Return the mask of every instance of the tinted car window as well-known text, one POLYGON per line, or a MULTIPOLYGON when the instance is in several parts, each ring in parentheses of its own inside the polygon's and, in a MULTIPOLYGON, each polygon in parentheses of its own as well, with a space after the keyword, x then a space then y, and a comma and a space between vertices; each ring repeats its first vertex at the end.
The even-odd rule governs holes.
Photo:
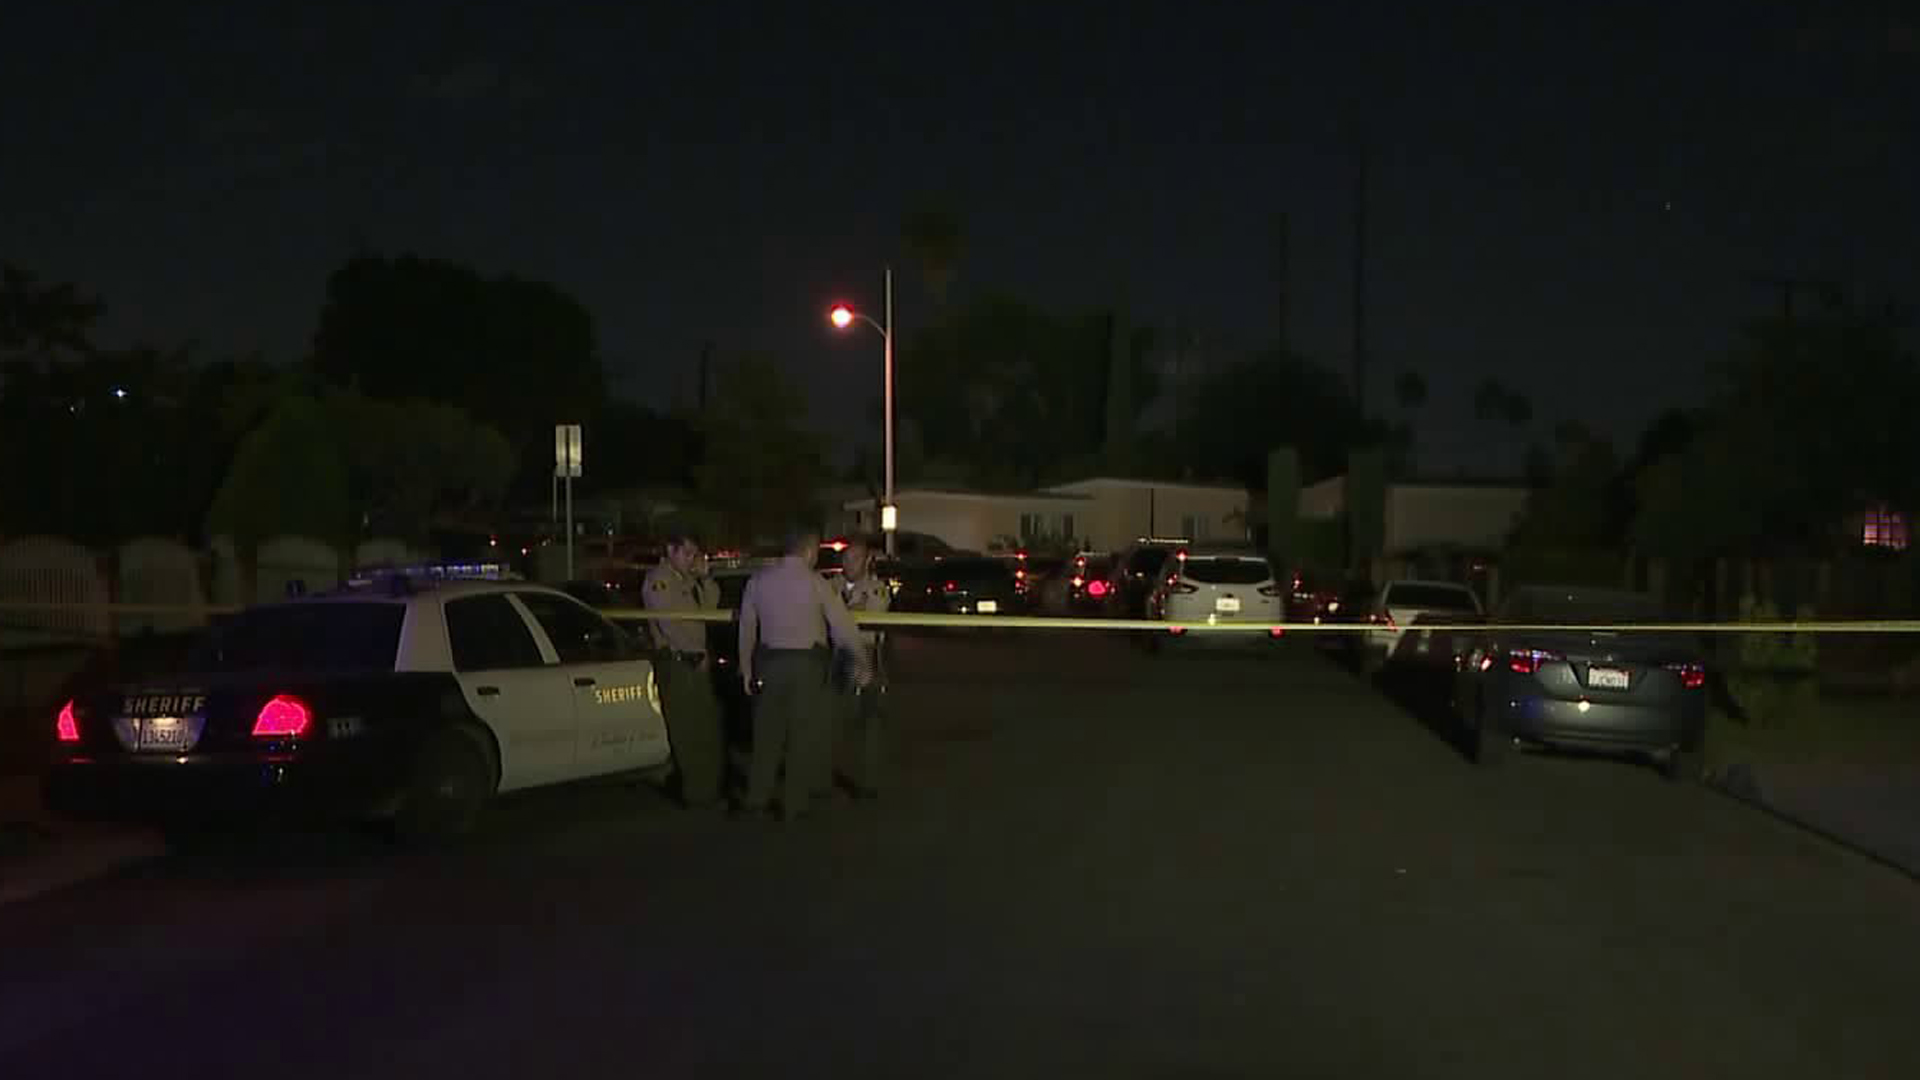
POLYGON ((1183 576, 1194 581, 1210 584, 1242 585, 1263 583, 1271 579, 1272 575, 1268 561, 1261 558, 1232 558, 1202 557, 1185 560, 1183 576))
POLYGON ((636 652, 626 633, 598 614, 570 599, 550 594, 529 592, 516 594, 538 621, 552 643, 561 663, 583 663, 629 659, 636 652))
POLYGON ((1386 602, 1387 606, 1400 606, 1422 608, 1444 608, 1474 610, 1476 606, 1470 592, 1464 588, 1442 585, 1414 584, 1397 584, 1389 587, 1386 602))
POLYGON ((930 571, 930 575, 948 580, 967 581, 1001 580, 1010 579, 1013 573, 1007 566, 997 560, 985 559, 954 559, 945 561, 930 571))
POLYGON ((1522 614, 1528 619, 1541 622, 1605 623, 1610 622, 1649 622, 1661 620, 1664 613, 1661 605, 1652 598, 1640 594, 1594 590, 1566 590, 1528 589, 1515 593, 1505 613, 1510 620, 1522 614))
POLYGON ((404 604, 379 602, 326 602, 272 606, 247 610, 220 622, 198 646, 188 664, 192 670, 206 672, 271 670, 291 672, 393 670, 406 611, 404 604))
POLYGON ((525 621, 504 595, 495 594, 450 600, 443 606, 453 661, 456 671, 482 671, 543 666, 544 658, 525 621))
POLYGON ((1127 565, 1129 572, 1136 574, 1156 574, 1166 561, 1170 553, 1168 549, 1160 548, 1144 548, 1132 554, 1127 565))

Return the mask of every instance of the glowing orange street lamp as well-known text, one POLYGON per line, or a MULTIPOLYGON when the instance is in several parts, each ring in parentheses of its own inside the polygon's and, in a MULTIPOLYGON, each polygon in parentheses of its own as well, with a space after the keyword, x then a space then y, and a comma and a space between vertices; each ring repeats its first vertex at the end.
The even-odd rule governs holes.
POLYGON ((890 266, 884 270, 884 325, 845 304, 836 305, 829 311, 829 320, 836 329, 846 330, 857 320, 864 322, 879 332, 883 340, 884 464, 884 493, 881 511, 881 526, 884 534, 886 554, 891 558, 896 554, 897 509, 895 503, 894 396, 894 369, 892 319, 893 301, 890 266))

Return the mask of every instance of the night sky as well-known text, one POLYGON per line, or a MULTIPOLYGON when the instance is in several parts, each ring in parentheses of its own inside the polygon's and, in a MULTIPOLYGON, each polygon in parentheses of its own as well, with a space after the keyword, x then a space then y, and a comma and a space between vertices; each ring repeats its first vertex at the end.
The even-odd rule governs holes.
MULTIPOLYGON (((1920 227, 1920 11, 1850 4, 1850 16, 1737 3, 1562 14, 1555 5, 1488 3, 1445 23, 1424 10, 1255 13, 1255 5, 1139 5, 1154 17, 1056 15, 1037 5, 534 5, 410 3, 393 7, 64 3, 10 10, 0 52, 0 256, 101 291, 111 307, 105 343, 185 341, 291 360, 306 350, 328 272, 356 247, 427 254, 556 282, 591 306, 617 391, 660 405, 686 399, 699 342, 774 352, 808 379, 817 425, 850 424, 877 382, 878 340, 834 337, 821 318, 830 298, 874 299, 904 211, 927 195, 947 195, 964 212, 969 243, 955 295, 997 286, 1054 309, 1092 305, 1124 289, 1140 322, 1184 321, 1225 351, 1268 344, 1274 329, 1273 217, 1291 216, 1295 345, 1344 371, 1350 348, 1352 132, 1369 131, 1372 155, 1370 338, 1379 401, 1397 369, 1425 372, 1436 396, 1419 429, 1423 464, 1486 467, 1470 416, 1473 384, 1492 373, 1533 394, 1540 425, 1583 414, 1624 439, 1659 408, 1698 397, 1704 362, 1725 348, 1738 321, 1779 304, 1754 276, 1826 277, 1853 284, 1865 300, 1915 299, 1920 227)), ((908 332, 927 305, 905 266, 898 318, 908 332)))

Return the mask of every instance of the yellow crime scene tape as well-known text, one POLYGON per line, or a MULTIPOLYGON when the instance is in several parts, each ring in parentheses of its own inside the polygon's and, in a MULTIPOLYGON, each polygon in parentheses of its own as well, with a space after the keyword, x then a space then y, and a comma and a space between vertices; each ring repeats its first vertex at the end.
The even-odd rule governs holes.
MULTIPOLYGON (((1375 624, 1216 619, 1192 621, 987 614, 887 613, 848 613, 862 626, 1044 630, 1255 632, 1354 634, 1379 627, 1375 624)), ((1763 622, 1692 622, 1573 624, 1418 623, 1396 628, 1400 631, 1478 633, 1493 630, 1505 632, 1702 633, 1920 633, 1920 619, 1888 620, 1786 620, 1763 622)), ((244 610, 236 605, 17 602, 0 600, 0 611, 105 613, 111 615, 224 615, 244 610)), ((626 606, 595 609, 610 618, 624 622, 657 619, 729 623, 734 621, 735 609, 653 609, 626 606)))

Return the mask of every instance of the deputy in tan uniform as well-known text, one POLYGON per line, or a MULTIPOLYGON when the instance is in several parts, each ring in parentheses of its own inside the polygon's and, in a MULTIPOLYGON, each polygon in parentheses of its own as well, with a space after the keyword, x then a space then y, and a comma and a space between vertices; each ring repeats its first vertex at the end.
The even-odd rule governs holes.
MULTIPOLYGON (((863 626, 860 631, 866 652, 848 654, 852 662, 842 665, 837 682, 842 701, 840 741, 835 754, 847 786, 857 798, 876 798, 882 760, 883 714, 886 686, 885 632, 863 626), (859 660, 870 659, 870 670, 861 670, 859 660)), ((875 561, 885 542, 877 537, 858 536, 850 539, 844 554, 844 573, 838 585, 842 600, 851 614, 888 612, 892 596, 890 583, 876 572, 875 561)))
MULTIPOLYGON (((703 808, 717 805, 722 794, 726 760, 722 713, 713 683, 712 666, 707 643, 708 624, 691 620, 655 619, 649 623, 655 650, 655 666, 660 678, 661 703, 674 757, 681 800, 689 807, 703 808)), ((705 560, 698 541, 684 533, 668 536, 665 559, 647 574, 643 588, 643 605, 650 609, 716 609, 719 587, 700 572, 705 560)))
POLYGON ((768 811, 776 778, 781 777, 781 815, 790 820, 803 815, 819 774, 818 758, 832 753, 826 737, 832 712, 838 706, 829 689, 830 647, 856 652, 866 648, 839 595, 815 572, 820 538, 818 530, 804 527, 790 531, 782 560, 754 574, 745 587, 739 610, 739 652, 742 677, 753 703, 753 748, 746 791, 740 809, 743 814, 758 815, 768 811))

